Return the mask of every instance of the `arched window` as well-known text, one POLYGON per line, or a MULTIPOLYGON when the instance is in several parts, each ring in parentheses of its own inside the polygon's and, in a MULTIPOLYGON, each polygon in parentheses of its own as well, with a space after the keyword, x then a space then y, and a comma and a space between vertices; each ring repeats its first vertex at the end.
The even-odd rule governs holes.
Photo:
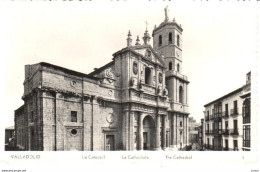
POLYGON ((148 67, 146 67, 145 70, 145 84, 151 85, 151 69, 148 67))
POLYGON ((169 70, 172 70, 172 62, 169 62, 169 70))
POLYGON ((181 85, 179 88, 179 102, 182 103, 183 103, 183 89, 181 85))
POLYGON ((180 37, 181 36, 177 35, 177 46, 180 46, 180 37))
POLYGON ((159 48, 162 44, 162 37, 163 36, 159 35, 159 48))
POLYGON ((169 44, 172 44, 172 33, 170 31, 169 36, 169 44))
POLYGON ((177 64, 177 71, 180 72, 180 66, 181 65, 177 64))

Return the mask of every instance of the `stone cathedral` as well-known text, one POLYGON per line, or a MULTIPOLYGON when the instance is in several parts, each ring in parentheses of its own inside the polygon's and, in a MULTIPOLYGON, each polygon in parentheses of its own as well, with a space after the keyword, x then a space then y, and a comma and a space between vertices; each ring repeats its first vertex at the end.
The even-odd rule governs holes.
POLYGON ((159 26, 154 28, 152 36, 154 46, 150 45, 150 36, 146 28, 141 42, 138 36, 134 44, 129 30, 126 47, 114 53, 112 61, 88 74, 82 73, 44 62, 25 66, 24 93, 22 97, 25 104, 15 111, 15 119, 16 145, 25 150, 54 151, 61 151, 76 150, 80 151, 145 150, 177 150, 188 145, 188 118, 189 114, 188 101, 188 78, 182 74, 182 27, 174 19, 169 21, 167 8, 165 8, 165 19, 159 26))

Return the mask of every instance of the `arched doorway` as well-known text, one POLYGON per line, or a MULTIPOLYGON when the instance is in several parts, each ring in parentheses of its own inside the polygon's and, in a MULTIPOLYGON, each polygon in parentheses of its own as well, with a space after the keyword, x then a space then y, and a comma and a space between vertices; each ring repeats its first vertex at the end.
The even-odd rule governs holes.
POLYGON ((143 150, 153 150, 155 147, 155 137, 156 139, 155 132, 155 123, 153 118, 149 115, 147 115, 143 120, 143 150))

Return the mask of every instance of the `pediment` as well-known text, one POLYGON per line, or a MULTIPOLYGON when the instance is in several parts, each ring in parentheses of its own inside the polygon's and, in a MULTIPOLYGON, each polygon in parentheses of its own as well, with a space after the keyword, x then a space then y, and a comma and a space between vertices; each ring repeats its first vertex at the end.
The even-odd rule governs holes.
POLYGON ((134 47, 134 52, 138 53, 140 55, 145 59, 151 62, 159 65, 163 67, 165 67, 165 64, 161 56, 156 52, 154 50, 151 46, 141 46, 139 47, 134 47))

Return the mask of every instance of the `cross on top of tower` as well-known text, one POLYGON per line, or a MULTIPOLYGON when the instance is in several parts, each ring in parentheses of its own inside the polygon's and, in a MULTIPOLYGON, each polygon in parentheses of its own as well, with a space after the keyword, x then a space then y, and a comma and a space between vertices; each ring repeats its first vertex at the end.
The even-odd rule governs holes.
POLYGON ((146 28, 146 32, 147 30, 148 22, 146 21, 145 20, 146 28))

